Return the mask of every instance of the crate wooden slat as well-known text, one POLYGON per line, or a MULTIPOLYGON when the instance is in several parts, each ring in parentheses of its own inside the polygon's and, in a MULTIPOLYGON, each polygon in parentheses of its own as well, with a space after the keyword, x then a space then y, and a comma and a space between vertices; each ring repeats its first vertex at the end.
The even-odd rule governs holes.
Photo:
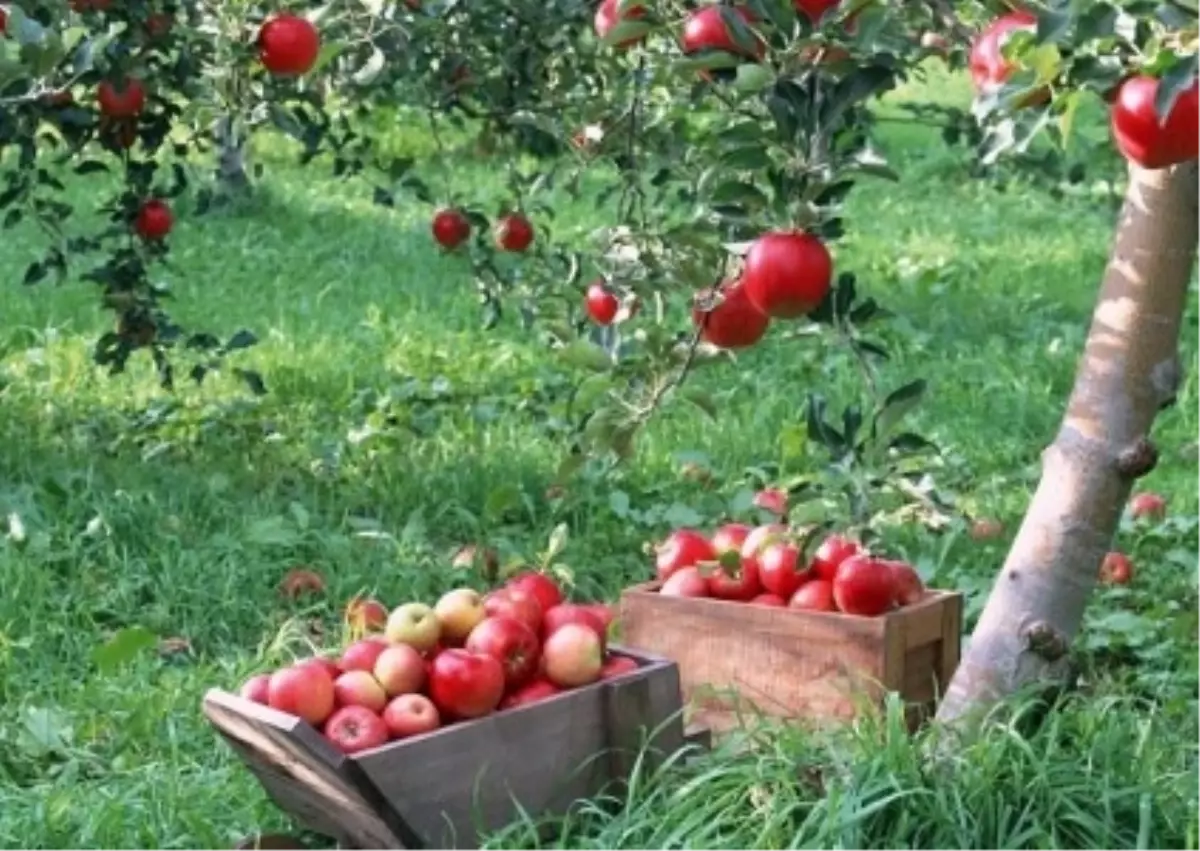
POLYGON ((685 701, 691 701, 692 720, 715 731, 725 731, 758 713, 818 723, 843 721, 855 716, 862 700, 878 700, 885 690, 896 690, 913 706, 908 718, 914 727, 929 710, 957 667, 961 646, 962 596, 956 592, 930 590, 920 602, 876 618, 802 611, 701 598, 665 597, 657 593, 660 583, 650 582, 627 589, 621 597, 620 618, 624 645, 671 658, 678 662, 685 701))
POLYGON ((620 678, 569 691, 535 704, 502 712, 347 757, 340 754, 307 723, 219 690, 210 691, 203 702, 205 713, 280 806, 308 828, 356 848, 476 848, 481 834, 511 823, 522 810, 532 815, 561 814, 574 802, 620 786, 646 742, 651 739, 650 762, 678 750, 684 743, 678 668, 671 660, 615 645, 612 651, 636 658, 643 667, 620 678))

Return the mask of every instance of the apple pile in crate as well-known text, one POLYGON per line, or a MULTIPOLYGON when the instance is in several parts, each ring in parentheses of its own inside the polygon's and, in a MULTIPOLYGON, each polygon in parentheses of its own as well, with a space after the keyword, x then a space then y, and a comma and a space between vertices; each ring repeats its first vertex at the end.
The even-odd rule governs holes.
POLYGON ((486 595, 465 587, 445 593, 433 606, 411 601, 388 612, 377 600, 354 601, 347 617, 368 628, 383 629, 383 635, 368 636, 349 645, 338 659, 316 656, 277 671, 252 677, 239 689, 242 697, 300 717, 316 727, 343 753, 353 753, 429 731, 444 725, 539 701, 565 690, 621 675, 639 667, 632 658, 607 654, 606 637, 613 615, 608 605, 566 603, 557 584, 545 574, 530 571, 513 577, 505 586, 486 595))
POLYGON ((677 529, 656 548, 656 570, 663 596, 706 597, 770 606, 878 617, 897 607, 918 602, 926 593, 920 576, 909 563, 878 557, 847 536, 832 533, 821 542, 810 560, 806 560, 802 549, 783 524, 767 524, 755 528, 742 524, 726 524, 709 536, 690 529, 677 529))

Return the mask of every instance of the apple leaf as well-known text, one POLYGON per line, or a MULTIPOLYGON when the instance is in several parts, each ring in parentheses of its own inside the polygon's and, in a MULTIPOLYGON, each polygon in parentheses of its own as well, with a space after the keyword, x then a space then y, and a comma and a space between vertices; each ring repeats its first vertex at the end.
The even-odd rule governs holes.
POLYGON ((567 524, 563 523, 555 527, 550 536, 545 559, 546 564, 554 560, 553 559, 563 552, 568 541, 569 533, 567 524))

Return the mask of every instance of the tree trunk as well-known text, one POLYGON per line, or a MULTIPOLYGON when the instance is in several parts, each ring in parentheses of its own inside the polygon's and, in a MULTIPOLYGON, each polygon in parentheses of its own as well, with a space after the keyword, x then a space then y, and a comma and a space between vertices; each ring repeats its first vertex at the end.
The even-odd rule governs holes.
POLYGON ((250 182, 247 167, 247 139, 239 133, 236 118, 231 115, 226 115, 218 120, 215 132, 216 141, 218 146, 218 157, 216 173, 216 181, 219 192, 224 195, 238 195, 249 188, 250 182))
POLYGON ((947 690, 937 720, 949 723, 972 716, 1029 683, 1063 676, 1067 651, 1079 628, 1104 555, 1108 551, 1134 480, 1154 467, 1157 455, 1148 434, 1158 411, 1174 399, 1182 368, 1176 351, 1198 237, 1197 165, 1194 161, 1163 170, 1146 170, 1130 165, 1129 185, 1075 384, 1056 440, 1043 453, 1043 475, 960 665, 947 690))

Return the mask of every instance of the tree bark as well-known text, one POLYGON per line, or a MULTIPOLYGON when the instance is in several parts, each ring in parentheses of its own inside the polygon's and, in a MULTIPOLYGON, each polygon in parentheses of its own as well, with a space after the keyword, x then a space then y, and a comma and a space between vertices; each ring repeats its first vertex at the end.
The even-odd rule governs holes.
POLYGON ((1129 169, 1129 185, 1075 383, 1057 438, 1044 452, 1042 478, 962 660, 946 692, 936 718, 943 723, 964 720, 1030 683, 1062 677, 1067 652, 1078 630, 1103 557, 1109 549, 1134 480, 1153 468, 1157 456, 1148 434, 1158 411, 1173 401, 1181 375, 1177 347, 1197 241, 1197 165, 1194 161, 1162 170, 1129 169))
POLYGON ((238 123, 232 114, 224 116, 218 120, 215 133, 218 150, 216 177, 218 188, 223 194, 232 195, 240 194, 249 188, 250 183, 247 165, 247 139, 239 132, 238 123))

